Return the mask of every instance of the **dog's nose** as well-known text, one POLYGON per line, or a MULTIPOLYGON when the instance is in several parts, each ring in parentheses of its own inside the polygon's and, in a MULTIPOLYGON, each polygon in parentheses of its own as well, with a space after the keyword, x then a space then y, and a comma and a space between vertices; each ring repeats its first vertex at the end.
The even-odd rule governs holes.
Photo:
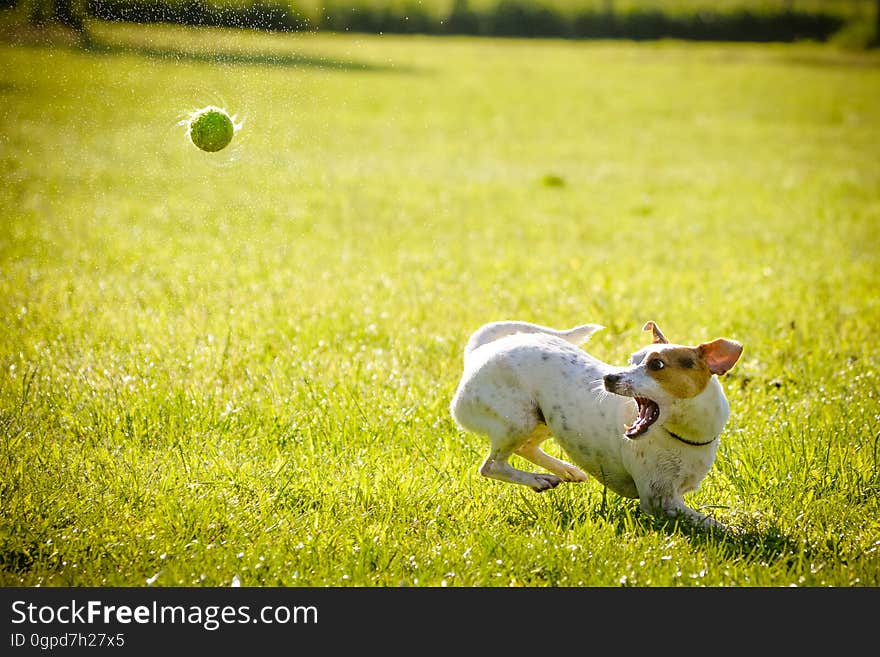
POLYGON ((603 379, 604 383, 606 389, 611 390, 615 387, 620 380, 621 376, 620 374, 612 374, 614 373, 605 375, 603 379))

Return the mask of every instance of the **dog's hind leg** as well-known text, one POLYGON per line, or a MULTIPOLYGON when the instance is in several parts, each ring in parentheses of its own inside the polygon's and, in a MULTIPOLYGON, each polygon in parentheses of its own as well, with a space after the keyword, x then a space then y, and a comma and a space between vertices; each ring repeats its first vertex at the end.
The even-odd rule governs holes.
POLYGON ((510 457, 530 440, 537 428, 544 424, 535 404, 528 396, 511 394, 510 388, 499 389, 493 385, 480 392, 467 386, 457 391, 451 403, 451 414, 462 428, 488 437, 490 442, 490 453, 479 469, 480 475, 502 481, 527 486, 538 492, 554 488, 564 480, 553 474, 532 473, 515 468, 508 462, 510 457))
POLYGON ((538 446, 552 436, 549 429, 546 425, 541 424, 537 426, 525 444, 516 449, 515 453, 533 463, 559 476, 565 482, 582 482, 587 480, 588 476, 582 470, 571 464, 547 454, 538 446))
POLYGON ((538 492, 554 488, 564 481, 561 478, 552 474, 532 473, 517 469, 511 466, 508 461, 512 452, 508 451, 506 453, 493 450, 481 466, 479 471, 481 475, 510 483, 525 485, 538 492))
POLYGON ((510 483, 525 485, 538 492, 554 488, 562 483, 563 479, 553 474, 533 473, 517 469, 510 465, 509 457, 523 445, 523 436, 512 432, 500 433, 490 434, 491 446, 491 452, 479 469, 480 475, 510 483))

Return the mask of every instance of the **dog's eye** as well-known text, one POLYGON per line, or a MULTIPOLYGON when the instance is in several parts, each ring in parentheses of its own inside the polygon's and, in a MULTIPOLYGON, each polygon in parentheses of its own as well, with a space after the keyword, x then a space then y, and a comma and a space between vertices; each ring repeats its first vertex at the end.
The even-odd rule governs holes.
POLYGON ((649 361, 648 366, 649 369, 656 371, 662 370, 665 366, 665 364, 660 358, 656 358, 649 361))

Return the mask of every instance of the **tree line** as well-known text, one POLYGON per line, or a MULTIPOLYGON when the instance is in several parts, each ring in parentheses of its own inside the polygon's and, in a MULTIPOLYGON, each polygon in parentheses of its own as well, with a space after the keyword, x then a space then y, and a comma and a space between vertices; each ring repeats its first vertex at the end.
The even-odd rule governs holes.
MULTIPOLYGON (((607 0, 598 8, 564 11, 529 0, 502 0, 488 8, 472 8, 467 0, 455 0, 444 16, 415 2, 404 5, 363 4, 352 6, 329 4, 317 12, 308 12, 285 0, 22 0, 33 22, 55 21, 82 31, 88 18, 146 23, 163 22, 187 25, 238 27, 274 31, 322 30, 379 33, 412 33, 518 37, 595 38, 618 38, 640 40, 667 38, 722 41, 768 41, 827 40, 844 26, 846 19, 838 14, 798 10, 792 1, 782 2, 776 11, 743 9, 664 12, 653 8, 616 9, 613 0, 607 0)), ((880 0, 876 0, 877 8, 877 33, 880 33, 880 0)))

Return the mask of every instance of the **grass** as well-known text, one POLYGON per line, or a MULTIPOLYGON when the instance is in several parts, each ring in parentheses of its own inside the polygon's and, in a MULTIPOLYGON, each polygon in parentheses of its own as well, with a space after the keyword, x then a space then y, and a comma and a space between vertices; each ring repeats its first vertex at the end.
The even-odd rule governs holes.
POLYGON ((880 586, 878 255, 880 240, 880 62, 876 54, 840 53, 829 46, 535 41, 314 35, 95 25, 92 49, 9 42, 0 45, 0 210, 0 585, 190 585, 377 586, 880 586), (654 318, 671 340, 692 343, 725 335, 745 343, 744 359, 722 380, 733 410, 715 466, 690 502, 741 530, 736 539, 658 523, 592 481, 539 495, 477 475, 487 442, 457 429, 447 412, 468 334, 486 321, 513 317, 561 327, 592 321, 607 325, 588 349, 617 364, 644 343, 641 324, 654 318), (208 155, 188 144, 177 122, 205 103, 223 105, 245 124, 228 149, 208 155))

